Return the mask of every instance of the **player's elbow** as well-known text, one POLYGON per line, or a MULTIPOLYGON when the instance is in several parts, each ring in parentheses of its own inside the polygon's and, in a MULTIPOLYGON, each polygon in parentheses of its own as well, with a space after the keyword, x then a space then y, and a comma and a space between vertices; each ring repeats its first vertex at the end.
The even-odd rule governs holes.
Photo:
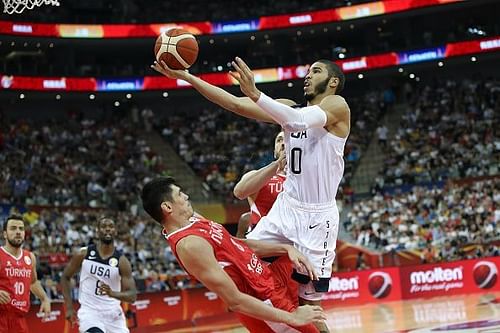
POLYGON ((234 189, 233 192, 234 196, 240 200, 243 200, 247 198, 248 196, 248 195, 241 186, 238 185, 240 184, 237 184, 234 189))

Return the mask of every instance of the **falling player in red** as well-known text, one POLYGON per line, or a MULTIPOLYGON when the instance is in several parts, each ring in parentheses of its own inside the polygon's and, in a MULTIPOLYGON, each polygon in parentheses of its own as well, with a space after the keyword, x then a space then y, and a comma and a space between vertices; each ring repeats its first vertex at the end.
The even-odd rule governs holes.
POLYGON ((6 243, 0 249, 0 333, 28 333, 28 329, 25 317, 30 307, 30 289, 41 301, 40 312, 43 312, 45 316, 49 315, 51 310, 50 301, 39 281, 37 277, 36 268, 36 257, 30 252, 22 248, 25 236, 25 224, 22 216, 12 215, 5 220, 3 227, 3 235, 6 243))
POLYGON ((239 313, 242 323, 252 332, 278 332, 290 325, 302 332, 319 332, 311 323, 325 320, 325 316, 320 306, 302 306, 297 308, 284 296, 287 292, 286 283, 258 258, 262 256, 281 255, 287 254, 294 264, 309 272, 311 279, 317 279, 306 258, 291 246, 278 244, 272 244, 254 240, 245 241, 232 237, 220 224, 193 216, 193 210, 187 195, 183 193, 172 178, 159 178, 146 183, 141 194, 144 210, 164 227, 163 232, 179 262, 185 270, 218 295, 228 305, 231 310, 239 313))

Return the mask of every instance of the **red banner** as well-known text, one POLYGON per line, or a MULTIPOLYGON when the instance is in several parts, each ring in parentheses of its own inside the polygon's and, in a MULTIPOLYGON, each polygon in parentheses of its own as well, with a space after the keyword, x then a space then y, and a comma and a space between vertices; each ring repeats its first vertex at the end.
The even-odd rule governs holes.
MULTIPOLYGON (((212 22, 206 21, 194 22, 147 24, 51 24, 24 22, 0 21, 0 34, 11 35, 37 36, 71 38, 128 38, 155 37, 165 30, 175 27, 181 27, 196 35, 219 33, 214 27, 220 24, 231 24, 231 22, 212 22)), ((240 31, 249 31, 284 28, 355 19, 410 10, 422 7, 443 5, 449 3, 465 1, 466 0, 385 0, 368 3, 330 9, 281 15, 267 16, 250 19, 259 23, 257 29, 249 28, 240 31)))
POLYGON ((500 258, 495 257, 478 260, 472 260, 426 265, 400 267, 402 295, 403 299, 407 299, 460 294, 465 294, 500 290, 500 283, 497 283, 500 264, 500 258))
POLYGON ((331 279, 328 293, 323 296, 323 306, 342 306, 380 301, 392 301, 401 299, 401 293, 399 273, 399 269, 394 267, 382 269, 350 272, 342 273, 335 273, 331 279))
MULTIPOLYGON (((498 274, 500 267, 500 257, 486 258, 428 265, 419 265, 403 267, 393 267, 341 273, 335 273, 331 279, 328 293, 324 294, 323 303, 325 307, 346 306, 369 303, 462 294, 494 292, 500 291, 500 284, 498 274)), ((226 307, 216 294, 203 288, 157 293, 148 293, 139 295, 137 301, 126 311, 131 332, 154 332, 158 330, 170 330, 180 326, 189 326, 209 321, 216 316, 227 316, 226 307)), ((62 304, 53 304, 51 316, 45 321, 37 314, 38 306, 33 306, 28 316, 28 322, 31 332, 53 332, 76 333, 76 328, 71 329, 65 320, 62 304)), ((334 315, 329 319, 333 327, 361 328, 359 319, 361 314, 359 309, 352 310, 346 309, 341 317, 334 315)), ((427 308, 415 309, 415 320, 430 320, 434 318, 427 308)))

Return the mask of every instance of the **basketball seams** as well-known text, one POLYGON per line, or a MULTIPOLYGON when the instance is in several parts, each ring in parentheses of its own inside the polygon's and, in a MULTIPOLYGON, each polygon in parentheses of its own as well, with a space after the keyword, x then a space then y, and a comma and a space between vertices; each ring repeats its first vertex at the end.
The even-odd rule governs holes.
POLYGON ((198 45, 194 36, 186 31, 181 31, 180 35, 174 35, 180 31, 167 31, 162 33, 160 39, 157 40, 156 47, 158 47, 156 54, 156 58, 159 60, 167 54, 171 60, 179 64, 174 65, 173 68, 181 66, 184 68, 189 68, 192 63, 196 60, 198 52, 198 45), (186 39, 186 43, 182 41, 186 39))

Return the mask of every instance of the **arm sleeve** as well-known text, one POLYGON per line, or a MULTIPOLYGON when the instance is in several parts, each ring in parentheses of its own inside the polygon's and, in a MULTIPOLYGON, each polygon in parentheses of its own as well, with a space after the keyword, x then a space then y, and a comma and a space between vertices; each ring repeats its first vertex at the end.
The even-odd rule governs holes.
POLYGON ((325 127, 327 120, 326 114, 318 105, 305 107, 299 110, 283 104, 276 101, 262 93, 256 103, 261 108, 286 130, 292 132, 296 132, 305 130, 309 128, 325 127))

